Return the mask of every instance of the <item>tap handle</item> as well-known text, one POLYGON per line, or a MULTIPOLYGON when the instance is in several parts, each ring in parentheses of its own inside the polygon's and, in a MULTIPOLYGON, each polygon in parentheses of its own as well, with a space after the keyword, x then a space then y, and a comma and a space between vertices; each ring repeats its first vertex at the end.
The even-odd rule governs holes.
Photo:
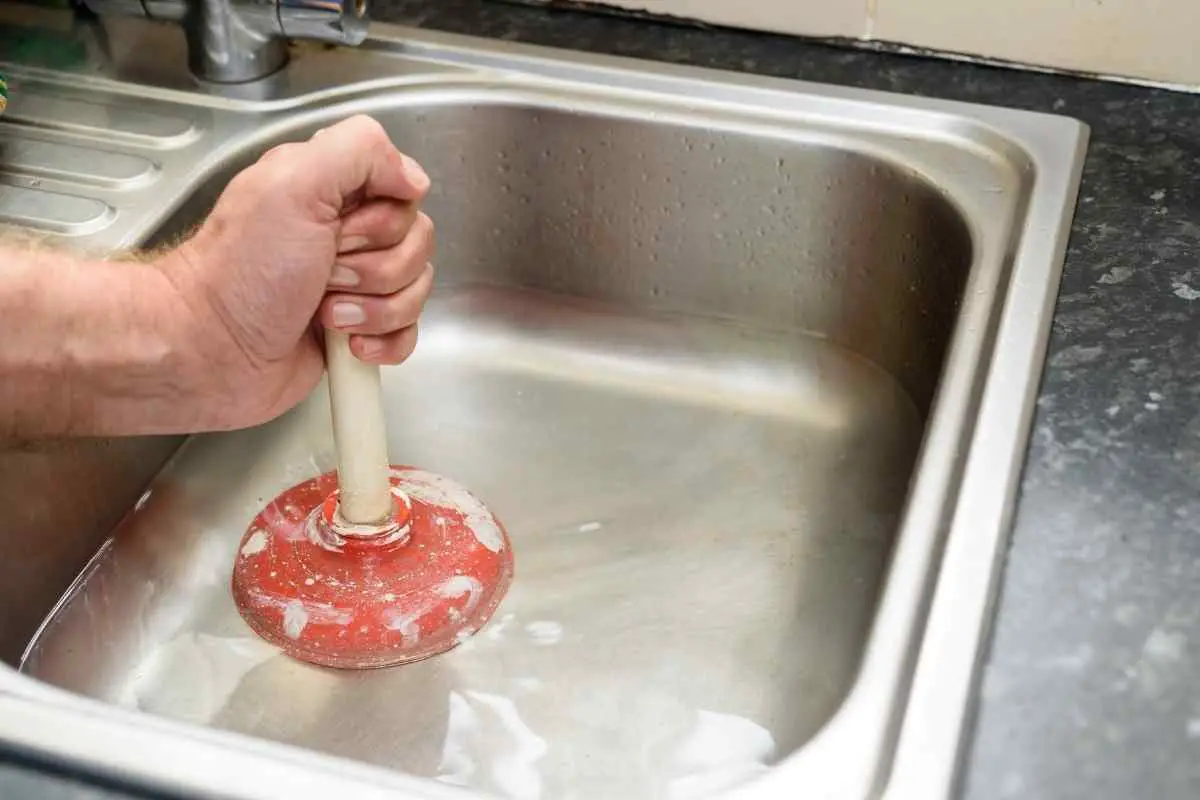
POLYGON ((366 38, 369 21, 369 0, 277 0, 280 21, 284 35, 289 38, 327 41, 342 44, 358 45, 366 38))

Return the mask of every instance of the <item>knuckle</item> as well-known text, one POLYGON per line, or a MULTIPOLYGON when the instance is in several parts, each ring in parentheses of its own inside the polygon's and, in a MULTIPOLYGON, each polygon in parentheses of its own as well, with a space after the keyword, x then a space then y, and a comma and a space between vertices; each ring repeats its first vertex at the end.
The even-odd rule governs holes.
POLYGON ((299 143, 293 142, 286 142, 275 146, 266 151, 258 160, 261 165, 274 164, 281 160, 295 155, 297 150, 303 146, 299 143))
POLYGON ((398 355, 401 360, 408 358, 415 350, 418 339, 418 327, 415 323, 403 331, 399 337, 399 351, 398 355))
POLYGON ((408 311, 402 295, 397 294, 389 298, 384 307, 382 315, 383 327, 388 331, 400 331, 410 320, 406 319, 408 311))
POLYGON ((265 163, 283 154, 290 143, 283 143, 271 147, 261 154, 257 160, 259 164, 265 163))
POLYGON ((352 123, 359 129, 360 134, 366 142, 374 144, 384 144, 391 145, 391 141, 385 127, 374 117, 364 114, 358 114, 351 118, 352 123))
POLYGON ((399 364, 406 360, 415 351, 417 336, 417 328, 415 324, 403 329, 381 337, 382 347, 381 360, 394 364, 399 364))
POLYGON ((415 323, 421 312, 426 299, 423 292, 406 290, 397 293, 390 298, 384 315, 387 329, 393 331, 400 331, 415 323))
POLYGON ((413 259, 409 256, 401 254, 398 258, 390 259, 381 271, 388 284, 388 288, 394 292, 403 292, 418 277, 414 274, 413 259))
POLYGON ((428 260, 432 253, 432 235, 430 231, 432 224, 425 215, 420 214, 413 222, 405 238, 405 243, 391 250, 391 255, 381 267, 381 275, 393 291, 405 290, 421 280, 428 265, 428 260))
POLYGON ((425 243, 432 243, 435 239, 435 226, 431 218, 423 212, 419 212, 413 226, 417 233, 425 243))
POLYGON ((413 228, 416 221, 411 207, 405 206, 397 213, 391 208, 387 209, 389 224, 392 229, 392 233, 397 240, 403 239, 413 228))
POLYGON ((422 282, 421 289, 421 296, 423 300, 431 294, 433 288, 434 278, 434 269, 433 264, 427 261, 423 266, 422 271, 417 281, 422 282))

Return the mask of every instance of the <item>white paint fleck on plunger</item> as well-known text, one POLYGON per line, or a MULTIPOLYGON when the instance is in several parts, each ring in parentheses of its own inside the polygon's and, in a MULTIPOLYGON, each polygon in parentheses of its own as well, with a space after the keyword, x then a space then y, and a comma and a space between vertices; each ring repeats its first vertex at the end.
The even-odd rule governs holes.
POLYGON ((425 604, 409 614, 404 614, 397 609, 388 609, 384 612, 385 626, 391 630, 397 631, 401 636, 403 645, 407 647, 415 646, 420 640, 420 628, 419 621, 430 609, 430 604, 425 604))
POLYGON ((303 604, 298 600, 292 600, 284 607, 283 631, 290 639, 298 639, 308 621, 308 614, 303 604))
POLYGON ((241 549, 241 555, 245 557, 251 556, 264 550, 268 542, 268 534, 264 531, 260 529, 253 532, 241 549))
POLYGON ((424 470, 404 470, 392 469, 392 476, 400 481, 404 492, 416 499, 429 505, 452 508, 462 514, 466 524, 480 544, 492 552, 500 552, 504 546, 504 536, 496 520, 481 501, 463 487, 444 477, 424 470))
POLYGON ((439 595, 445 598, 457 598, 465 595, 469 595, 464 607, 464 613, 469 614, 475 609, 482 595, 484 587, 480 581, 472 576, 462 575, 456 575, 450 577, 438 587, 437 591, 439 595))

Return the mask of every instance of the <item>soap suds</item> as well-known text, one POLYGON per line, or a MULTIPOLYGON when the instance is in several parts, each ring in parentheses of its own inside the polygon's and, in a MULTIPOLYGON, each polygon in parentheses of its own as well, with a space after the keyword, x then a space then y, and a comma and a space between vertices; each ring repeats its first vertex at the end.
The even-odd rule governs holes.
POLYGON ((558 622, 543 620, 529 622, 525 627, 526 632, 537 645, 550 645, 558 643, 563 638, 563 626, 558 622))

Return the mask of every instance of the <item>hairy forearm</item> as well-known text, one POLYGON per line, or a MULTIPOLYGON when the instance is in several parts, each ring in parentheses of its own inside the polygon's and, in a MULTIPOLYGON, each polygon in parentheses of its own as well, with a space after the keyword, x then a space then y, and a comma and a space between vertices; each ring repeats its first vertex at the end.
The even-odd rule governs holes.
POLYGON ((0 242, 0 437, 24 437, 153 433, 171 429, 173 412, 182 393, 178 327, 169 280, 151 263, 91 260, 48 249, 0 242))

